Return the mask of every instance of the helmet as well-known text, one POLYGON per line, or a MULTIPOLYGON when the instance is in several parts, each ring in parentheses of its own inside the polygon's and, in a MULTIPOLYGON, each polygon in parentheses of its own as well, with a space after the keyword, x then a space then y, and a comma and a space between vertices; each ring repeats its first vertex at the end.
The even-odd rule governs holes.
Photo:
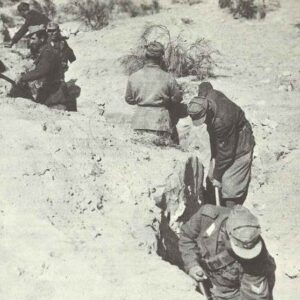
POLYGON ((58 31, 59 29, 59 25, 57 23, 52 22, 48 23, 48 24, 46 28, 46 31, 58 31))

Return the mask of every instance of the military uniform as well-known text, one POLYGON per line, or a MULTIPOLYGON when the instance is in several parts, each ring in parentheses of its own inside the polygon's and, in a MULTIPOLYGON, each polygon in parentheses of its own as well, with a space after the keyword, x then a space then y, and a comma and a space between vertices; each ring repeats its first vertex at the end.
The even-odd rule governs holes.
POLYGON ((200 209, 187 223, 182 226, 182 231, 179 242, 179 248, 187 272, 195 266, 201 265, 211 282, 213 287, 211 291, 214 300, 222 300, 226 299, 235 300, 272 300, 272 291, 275 281, 275 264, 274 260, 269 254, 263 242, 261 253, 256 257, 250 260, 240 258, 232 251, 231 246, 226 228, 226 223, 231 210, 227 208, 210 205, 204 205, 200 209))
POLYGON ((70 48, 65 38, 61 37, 59 39, 54 41, 50 40, 49 42, 54 49, 59 54, 61 61, 62 66, 61 71, 60 78, 63 79, 65 78, 64 74, 68 69, 68 65, 69 61, 71 63, 75 61, 76 59, 76 57, 73 50, 70 48))
POLYGON ((232 203, 243 203, 246 197, 251 177, 251 170, 253 150, 255 143, 250 123, 248 122, 242 109, 230 100, 222 93, 213 89, 209 83, 202 83, 199 87, 199 96, 192 99, 189 105, 189 113, 194 122, 202 122, 206 123, 210 139, 212 161, 209 172, 208 189, 210 191, 210 183, 214 180, 221 183, 223 204, 232 203), (200 89, 202 84, 203 90, 200 89))
POLYGON ((44 104, 50 107, 58 105, 65 105, 68 101, 66 96, 66 92, 61 82, 60 76, 61 72, 61 63, 60 58, 57 52, 47 43, 41 50, 38 58, 35 62, 36 66, 34 70, 28 72, 21 76, 21 82, 30 82, 36 80, 41 80, 42 82, 41 87, 38 89, 36 101, 39 103, 44 104))
POLYGON ((25 19, 25 23, 22 26, 16 33, 12 39, 11 45, 12 43, 12 45, 17 43, 27 32, 29 27, 31 26, 40 25, 47 25, 50 20, 43 14, 39 12, 34 10, 30 10, 27 15, 25 19))
POLYGON ((143 68, 130 76, 127 87, 125 99, 128 104, 137 105, 137 109, 133 117, 132 126, 135 130, 149 131, 164 134, 171 136, 176 126, 173 121, 170 111, 170 106, 178 104, 182 101, 182 93, 174 77, 170 74, 162 70, 158 64, 152 63, 147 63, 143 68))

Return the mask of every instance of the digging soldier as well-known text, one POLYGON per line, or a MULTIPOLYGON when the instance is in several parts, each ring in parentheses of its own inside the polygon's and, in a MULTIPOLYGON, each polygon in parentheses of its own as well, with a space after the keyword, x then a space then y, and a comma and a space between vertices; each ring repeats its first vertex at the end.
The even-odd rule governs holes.
POLYGON ((210 137, 211 153, 211 161, 210 168, 207 180, 207 188, 210 200, 207 202, 213 203, 214 196, 213 187, 218 188, 221 192, 221 205, 231 207, 237 204, 243 204, 246 198, 250 181, 253 152, 255 143, 250 123, 248 122, 242 109, 230 100, 222 93, 213 89, 212 85, 208 82, 204 82, 199 85, 198 97, 193 98, 188 105, 188 112, 195 126, 199 126, 205 123, 210 137))
POLYGON ((47 43, 47 34, 44 28, 40 26, 32 26, 28 35, 30 47, 40 54, 35 62, 35 69, 24 74, 22 74, 17 84, 21 86, 24 84, 37 80, 41 80, 41 85, 37 91, 37 95, 35 101, 50 107, 60 109, 66 109, 68 101, 60 77, 62 65, 59 55, 50 44, 47 43))
POLYGON ((67 38, 61 35, 60 29, 58 24, 51 22, 47 25, 46 29, 48 36, 48 41, 51 45, 59 54, 61 61, 62 65, 62 69, 61 79, 64 79, 64 74, 68 69, 68 62, 73 63, 76 59, 74 52, 69 46, 67 42, 67 38))
POLYGON ((20 15, 25 19, 25 23, 22 26, 16 33, 12 39, 11 43, 7 45, 7 47, 11 47, 19 41, 28 31, 30 26, 43 25, 44 25, 48 24, 49 20, 45 15, 35 10, 31 10, 29 4, 24 2, 21 2, 18 6, 17 8, 20 15))
POLYGON ((272 293, 275 282, 275 262, 268 252, 261 236, 261 229, 258 220, 248 209, 243 206, 238 205, 232 208, 221 207, 208 204, 201 207, 197 213, 186 223, 182 226, 182 230, 179 241, 179 249, 183 259, 186 272, 194 279, 199 282, 204 282, 208 283, 207 279, 209 279, 211 288, 212 300, 273 300, 272 293))
POLYGON ((128 104, 133 105, 137 105, 137 109, 133 117, 132 126, 134 130, 140 133, 147 133, 149 137, 153 134, 153 138, 159 140, 159 144, 167 145, 172 144, 178 144, 179 142, 176 126, 178 119, 177 112, 182 100, 182 92, 178 84, 173 76, 162 69, 164 52, 164 46, 160 43, 155 41, 150 43, 147 47, 146 52, 146 62, 144 67, 130 76, 128 82, 125 99, 128 104))

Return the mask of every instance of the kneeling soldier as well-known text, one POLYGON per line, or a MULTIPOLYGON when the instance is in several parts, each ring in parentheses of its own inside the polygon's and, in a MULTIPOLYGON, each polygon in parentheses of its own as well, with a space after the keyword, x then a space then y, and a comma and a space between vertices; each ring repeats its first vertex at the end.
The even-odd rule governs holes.
POLYGON ((41 85, 38 89, 36 98, 36 102, 47 105, 49 107, 61 109, 65 110, 68 102, 67 95, 62 84, 60 76, 62 67, 59 55, 51 45, 47 44, 47 35, 44 28, 37 26, 31 26, 29 35, 31 48, 35 50, 39 54, 37 59, 35 62, 35 69, 22 75, 18 83, 20 85, 37 80, 41 80, 41 85))
POLYGON ((269 255, 264 242, 261 236, 261 229, 257 218, 245 207, 238 205, 231 209, 207 204, 201 207, 197 213, 185 224, 182 227, 182 231, 179 242, 179 248, 184 262, 185 268, 189 275, 197 281, 203 281, 208 278, 211 282, 212 286, 211 292, 214 300, 222 300, 226 299, 235 300, 272 300, 272 292, 275 281, 275 263, 273 258, 269 255))

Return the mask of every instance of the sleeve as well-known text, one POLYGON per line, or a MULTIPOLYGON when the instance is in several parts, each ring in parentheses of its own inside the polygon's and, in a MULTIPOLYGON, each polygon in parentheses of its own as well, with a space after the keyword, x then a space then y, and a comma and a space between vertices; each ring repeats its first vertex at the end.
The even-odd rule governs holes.
POLYGON ((53 55, 48 52, 44 52, 46 53, 43 53, 41 58, 35 69, 24 74, 21 78, 22 81, 28 82, 40 79, 42 78, 50 72, 53 61, 53 55))
POLYGON ((67 43, 66 41, 65 43, 65 49, 67 58, 70 63, 74 62, 75 60, 76 62, 76 57, 73 50, 72 50, 67 43))
POLYGON ((199 236, 201 228, 201 211, 199 210, 189 221, 182 226, 179 241, 179 251, 180 251, 186 272, 187 272, 193 267, 199 265, 200 250, 195 239, 199 236))
POLYGON ((126 90, 125 99, 125 100, 128 104, 133 105, 137 104, 137 102, 134 98, 133 92, 132 90, 132 86, 130 80, 129 78, 126 90))
POLYGON ((268 300, 272 299, 272 297, 269 291, 269 286, 268 281, 266 276, 256 276, 248 274, 243 274, 242 278, 241 283, 240 291, 242 300, 243 299, 252 300, 260 299, 261 300, 268 300))
POLYGON ((169 88, 170 98, 171 103, 180 103, 183 99, 183 93, 180 86, 177 82, 175 78, 172 75, 170 78, 169 88))
POLYGON ((16 44, 26 33, 28 30, 29 25, 30 27, 30 23, 27 19, 25 22, 19 30, 17 31, 12 39, 12 44, 16 44))
POLYGON ((215 132, 214 146, 215 158, 215 165, 213 173, 213 178, 221 182, 223 174, 227 170, 234 160, 238 138, 238 133, 234 125, 233 127, 227 128, 224 126, 220 126, 215 132))

